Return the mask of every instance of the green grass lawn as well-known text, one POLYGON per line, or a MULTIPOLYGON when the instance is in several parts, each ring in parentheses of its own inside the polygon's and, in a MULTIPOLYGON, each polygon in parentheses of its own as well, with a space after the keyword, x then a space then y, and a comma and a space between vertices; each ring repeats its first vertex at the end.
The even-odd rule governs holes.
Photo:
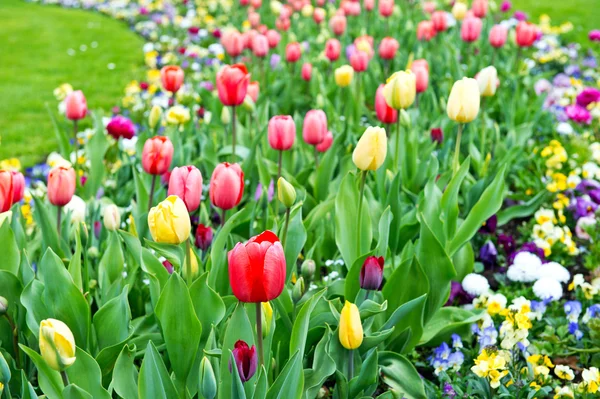
POLYGON ((0 51, 2 55, 0 66, 0 159, 17 156, 26 167, 42 161, 47 154, 57 148, 53 127, 46 108, 47 103, 55 114, 57 105, 52 90, 63 83, 70 83, 73 87, 84 91, 90 109, 102 108, 107 110, 118 104, 126 83, 141 76, 143 61, 143 40, 128 28, 127 24, 93 12, 27 3, 21 0, 0 0, 0 51))

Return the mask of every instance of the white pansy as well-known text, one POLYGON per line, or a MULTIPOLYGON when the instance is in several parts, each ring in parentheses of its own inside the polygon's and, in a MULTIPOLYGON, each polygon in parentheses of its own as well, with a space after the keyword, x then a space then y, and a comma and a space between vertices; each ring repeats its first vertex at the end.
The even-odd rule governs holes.
POLYGON ((534 293, 539 299, 546 300, 557 300, 561 298, 563 294, 563 290, 561 284, 556 280, 549 277, 545 277, 540 279, 533 285, 533 289, 534 293))
POLYGON ((484 276, 474 273, 470 273, 463 279, 462 284, 462 288, 469 294, 473 296, 478 296, 487 293, 489 290, 489 284, 487 280, 484 276))

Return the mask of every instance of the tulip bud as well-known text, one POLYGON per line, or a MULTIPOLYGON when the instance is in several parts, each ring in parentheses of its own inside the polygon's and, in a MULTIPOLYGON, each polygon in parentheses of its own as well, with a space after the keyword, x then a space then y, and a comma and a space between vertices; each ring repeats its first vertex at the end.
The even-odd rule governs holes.
POLYGON ((6 314, 8 310, 8 300, 4 297, 0 296, 0 316, 2 316, 6 314))
POLYGON ((306 281, 310 282, 314 276, 316 269, 316 265, 313 259, 307 259, 302 263, 301 270, 302 275, 306 281))
POLYGON ((226 210, 232 209, 239 204, 242 198, 244 190, 244 175, 239 164, 230 164, 226 162, 218 165, 213 172, 210 182, 209 196, 212 204, 216 207, 226 210))
POLYGON ((334 74, 336 85, 340 87, 346 87, 350 85, 353 79, 354 69, 349 65, 343 65, 335 70, 334 74))
POLYGON ((174 93, 178 91, 182 85, 184 80, 184 71, 179 66, 173 65, 169 65, 163 67, 160 71, 161 80, 163 88, 167 91, 174 93))
POLYGON ((209 399, 215 399, 217 392, 217 384, 215 375, 211 364, 208 358, 205 355, 202 359, 200 367, 200 379, 199 384, 200 392, 204 398, 209 399))
POLYGON ((82 91, 78 90, 72 92, 68 94, 64 101, 66 110, 65 111, 66 117, 71 120, 79 120, 85 118, 87 111, 87 104, 86 99, 82 91))
POLYGON ((359 348, 363 340, 363 330, 360 318, 360 314, 357 306, 347 301, 346 301, 340 315, 339 328, 339 338, 340 342, 344 348, 351 350, 359 348))
POLYGON ((411 119, 409 114, 403 109, 401 109, 400 112, 400 121, 402 126, 406 128, 410 128, 411 126, 411 119))
POLYGON ((76 177, 74 169, 70 167, 57 166, 50 170, 48 177, 48 181, 47 192, 50 203, 56 206, 64 206, 70 202, 75 192, 76 184, 76 177))
POLYGON ((179 244, 187 240, 190 234, 191 225, 189 215, 186 207, 183 201, 177 196, 171 195, 150 210, 148 217, 148 226, 153 240, 160 243, 179 244))
POLYGON ((465 17, 467 13, 468 8, 466 4, 462 2, 458 1, 454 4, 454 5, 452 9, 452 13, 455 19, 459 21, 462 21, 465 17))
POLYGON ((188 278, 193 281, 198 274, 199 269, 198 262, 196 255, 192 247, 190 245, 188 256, 190 257, 189 268, 189 272, 191 272, 191 276, 188 276, 188 261, 186 260, 182 268, 182 276, 187 282, 188 278))
POLYGON ((173 145, 169 138, 165 136, 157 136, 148 138, 144 144, 142 155, 142 165, 145 172, 152 175, 161 175, 167 172, 171 164, 174 151, 173 145))
POLYGON ((431 140, 439 144, 442 144, 443 140, 443 132, 441 128, 432 128, 431 131, 431 140))
POLYGON ((156 105, 154 105, 151 110, 149 116, 148 122, 151 129, 154 129, 160 120, 162 115, 162 111, 160 106, 156 105))
POLYGON ((352 159, 355 165, 361 170, 376 170, 384 163, 387 153, 387 138, 385 129, 378 127, 368 127, 359 140, 353 153, 352 159))
MULTIPOLYGON (((242 382, 246 382, 252 378, 256 372, 258 364, 258 360, 255 346, 249 347, 247 343, 239 339, 234 345, 234 348, 232 352, 236 367, 242 382)), ((231 361, 229 361, 229 366, 230 372, 233 372, 231 361)))
POLYGON ((213 238, 213 232, 210 226, 206 226, 200 222, 197 227, 195 235, 195 243, 196 247, 205 252, 210 246, 212 242, 213 238))
POLYGON ((237 106, 242 104, 246 96, 250 80, 250 76, 244 64, 236 64, 234 65, 226 65, 217 73, 216 82, 219 97, 223 105, 228 106, 237 106))
POLYGON ((269 334, 271 327, 272 320, 273 314, 273 310, 270 304, 270 302, 263 302, 261 303, 262 309, 262 314, 261 312, 262 322, 262 326, 263 338, 266 338, 269 334))
POLYGON ((97 247, 96 246, 92 246, 87 250, 87 254, 90 258, 95 259, 97 259, 99 256, 99 251, 97 247))
POLYGON ((277 182, 278 196, 279 201, 287 208, 291 208, 295 202, 296 198, 296 191, 294 187, 284 178, 280 177, 277 182))
POLYGON ((464 78, 455 82, 451 90, 447 105, 447 114, 449 118, 456 122, 463 123, 467 123, 472 121, 476 118, 479 111, 480 103, 480 99, 479 86, 476 80, 471 78, 464 78))
MULTIPOLYGON (((3 355, 0 352, 0 397, 2 397, 4 386, 8 384, 11 379, 11 375, 10 368, 3 355)), ((7 395, 5 396, 9 398, 13 396, 11 395, 7 395)))
POLYGON ((365 260, 361 268, 359 280, 361 288, 367 290, 380 290, 383 280, 384 258, 382 257, 369 256, 365 260))
POLYGON ((476 75, 476 79, 479 86, 479 91, 481 95, 485 97, 492 96, 495 94, 498 82, 497 71, 494 66, 490 66, 483 69, 476 75))
POLYGON ((66 324, 58 320, 49 318, 40 322, 39 345, 41 355, 49 367, 57 371, 62 371, 73 364, 76 360, 75 356, 76 350, 75 341, 72 332, 66 324))
POLYGON ((298 303, 301 299, 303 296, 305 292, 305 287, 304 278, 300 277, 294 285, 292 291, 292 298, 294 302, 294 303, 298 303))
POLYGON ((201 200, 202 188, 202 176, 200 171, 194 166, 184 166, 174 168, 171 173, 169 178, 168 195, 177 195, 185 204, 189 212, 194 212, 199 206, 201 200))
POLYGON ((225 125, 226 125, 230 124, 231 120, 231 113, 229 107, 223 107, 221 113, 221 122, 225 125))
POLYGON ((108 230, 114 231, 120 227, 121 216, 119 210, 117 206, 113 204, 111 204, 104 207, 103 212, 103 220, 105 228, 108 230))
POLYGON ((388 79, 384 89, 384 96, 388 105, 393 108, 398 110, 401 109, 405 109, 412 105, 415 100, 416 94, 416 76, 410 71, 400 71, 395 73, 388 79))

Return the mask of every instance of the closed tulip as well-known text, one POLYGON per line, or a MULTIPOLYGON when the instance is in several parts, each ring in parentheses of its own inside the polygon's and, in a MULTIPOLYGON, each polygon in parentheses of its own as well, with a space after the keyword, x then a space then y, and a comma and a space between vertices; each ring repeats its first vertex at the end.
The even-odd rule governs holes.
POLYGON ((142 155, 142 165, 145 172, 152 175, 161 175, 167 172, 171 164, 174 148, 169 138, 165 136, 154 136, 154 137, 147 139, 144 145, 142 155))
POLYGON ((339 328, 339 340, 343 347, 349 350, 357 349, 361 346, 363 339, 363 330, 360 318, 360 314, 356 305, 348 301, 346 301, 340 315, 339 328))
POLYGON ((181 87, 183 83, 184 79, 184 72, 179 66, 173 65, 169 65, 163 67, 160 72, 161 80, 163 89, 172 93, 176 93, 181 87))
POLYGON ((268 124, 268 140, 271 147, 276 150, 282 151, 289 150, 295 142, 296 134, 296 128, 295 123, 291 116, 287 115, 279 115, 271 118, 268 124))
POLYGON ((12 176, 13 196, 12 204, 20 202, 23 198, 25 189, 25 179, 22 173, 17 171, 11 171, 12 176))
POLYGON ((394 58, 399 47, 399 44, 397 40, 391 37, 386 37, 382 39, 382 40, 379 46, 379 56, 383 59, 390 60, 394 58))
POLYGON ((218 385, 214 371, 210 361, 205 355, 201 361, 200 365, 199 382, 199 392, 203 398, 210 399, 214 399, 217 395, 217 387, 218 385))
POLYGON ((232 29, 224 32, 221 37, 221 43, 228 55, 232 57, 236 57, 240 55, 244 49, 245 45, 244 40, 241 33, 236 30, 232 29))
POLYGON ((498 24, 493 26, 490 30, 489 35, 489 41, 492 46, 496 48, 502 48, 506 42, 508 32, 507 28, 503 26, 498 24))
POLYGON ((422 64, 418 64, 412 63, 411 70, 415 76, 416 84, 416 92, 421 93, 427 90, 428 86, 429 78, 429 74, 428 69, 421 65, 422 64))
POLYGON ((459 123, 467 123, 472 121, 476 118, 479 111, 480 103, 479 85, 475 79, 465 77, 462 79, 455 82, 452 88, 447 104, 447 114, 450 119, 459 123))
POLYGON ((335 69, 334 75, 335 81, 337 86, 342 87, 346 87, 350 85, 353 79, 354 73, 354 69, 349 65, 344 65, 335 69))
POLYGON ((148 215, 148 226, 152 237, 155 242, 161 243, 176 244, 178 245, 185 241, 189 238, 191 227, 190 218, 186 207, 183 201, 178 197, 174 195, 170 195, 163 201, 159 203, 156 207, 152 207, 148 215))
POLYGON ((276 47, 279 43, 280 42, 281 36, 276 30, 271 29, 266 32, 266 36, 268 41, 269 47, 272 49, 276 47))
POLYGON ((117 115, 110 120, 106 127, 108 134, 112 136, 115 140, 119 140, 119 138, 130 139, 135 135, 136 131, 135 126, 131 120, 121 115, 117 115))
POLYGON ((376 92, 375 101, 375 109, 377 118, 383 123, 390 124, 397 122, 398 113, 397 111, 389 106, 386 101, 383 93, 385 85, 381 84, 378 88, 376 92))
POLYGON ((213 237, 213 232, 211 226, 206 226, 201 223, 196 227, 195 238, 195 243, 196 247, 203 251, 205 251, 209 248, 212 243, 213 237))
POLYGON ((184 166, 182 167, 175 167, 170 174, 168 190, 168 195, 176 195, 185 203, 186 207, 190 213, 195 211, 198 207, 200 203, 202 191, 202 181, 203 181, 201 173, 195 166, 184 166))
POLYGON ((417 39, 420 40, 429 41, 435 36, 436 32, 434 28, 433 23, 430 21, 421 21, 417 26, 417 39))
POLYGON ((252 41, 252 50, 255 56, 260 57, 265 57, 268 53, 269 49, 269 45, 267 37, 263 35, 260 34, 255 36, 254 37, 252 41))
POLYGON ((327 118, 325 113, 321 110, 311 110, 306 113, 303 125, 303 138, 306 143, 310 145, 316 145, 322 142, 327 132, 327 118))
POLYGON ((160 106, 156 105, 154 105, 151 110, 149 114, 148 120, 150 128, 154 129, 160 120, 162 116, 162 110, 160 106))
POLYGON ((9 171, 4 170, 0 170, 0 213, 7 212, 11 208, 14 201, 13 200, 15 196, 14 191, 14 183, 13 174, 9 171))
POLYGON ((121 219, 119 208, 114 204, 110 204, 103 207, 102 217, 105 229, 112 231, 116 230, 120 227, 120 223, 121 219))
POLYGON ((479 18, 484 18, 486 15, 488 11, 488 1, 486 0, 473 0, 472 6, 471 8, 474 15, 479 18))
POLYGON ((213 172, 210 182, 209 196, 212 204, 216 207, 224 210, 228 210, 233 208, 239 204, 242 198, 244 190, 244 175, 241 167, 237 164, 232 164, 225 162, 218 165, 213 172))
POLYGON ((401 109, 405 109, 412 105, 416 96, 416 76, 410 71, 400 71, 395 73, 388 79, 384 89, 384 94, 387 104, 393 108, 398 110, 401 109))
POLYGON ((260 90, 259 82, 257 81, 253 81, 248 84, 247 91, 247 96, 251 98, 255 104, 258 99, 258 98, 260 90))
POLYGON ((294 187, 283 177, 279 177, 277 181, 277 192, 278 200, 287 208, 291 208, 295 202, 296 198, 296 191, 294 187))
POLYGON ((278 237, 272 231, 266 231, 253 237, 246 243, 238 243, 228 254, 228 262, 229 280, 233 293, 239 301, 252 303, 266 302, 277 298, 283 290, 286 277, 286 264, 284 251, 278 237))
POLYGON ((497 71, 494 66, 488 66, 480 71, 477 75, 476 78, 481 96, 486 97, 493 96, 496 91, 498 80, 497 71))
POLYGON ((359 140, 353 153, 352 159, 357 168, 364 171, 368 170, 375 171, 382 165, 385 160, 387 152, 387 138, 385 129, 378 127, 368 127, 359 140))
POLYGON ((366 290, 380 290, 383 281, 384 259, 385 258, 381 257, 370 256, 365 259, 361 268, 359 279, 360 287, 366 290))
POLYGON ((537 27, 534 25, 525 21, 522 21, 517 24, 516 29, 516 43, 521 47, 528 47, 532 46, 536 39, 538 34, 537 27))
POLYGON ((426 59, 415 59, 411 64, 411 71, 412 69, 421 68, 419 67, 425 68, 429 73, 429 67, 428 63, 426 59))
POLYGON ((304 63, 302 67, 301 74, 302 79, 306 81, 310 81, 312 76, 312 64, 310 63, 304 63))
POLYGON ((325 9, 321 8, 315 8, 313 14, 313 20, 318 24, 322 23, 325 18, 326 14, 326 13, 325 9))
MULTIPOLYGON (((235 362, 236 370, 242 382, 246 382, 252 378, 256 372, 258 365, 258 360, 255 346, 249 347, 245 341, 239 340, 234 344, 234 348, 232 352, 235 362)), ((234 371, 230 361, 229 363, 229 368, 232 373, 234 371)))
POLYGON ((358 50, 353 53, 350 58, 350 63, 355 72, 363 72, 367 70, 369 59, 369 55, 362 51, 358 50))
POLYGON ((245 65, 241 64, 237 64, 233 65, 226 65, 217 73, 216 82, 219 98, 223 105, 228 106, 238 106, 242 104, 246 96, 250 80, 250 76, 245 65))
POLYGON ((482 29, 482 22, 480 18, 474 17, 468 17, 463 20, 461 28, 461 37, 463 41, 468 42, 472 42, 476 41, 479 37, 482 29))
POLYGON ((74 337, 68 326, 60 320, 50 318, 40 321, 39 340, 39 345, 41 356, 49 367, 57 371, 62 371, 72 365, 76 360, 76 347, 74 337))
POLYGON ((379 0, 379 12, 382 17, 386 17, 386 18, 392 15, 394 6, 394 0, 379 0))
POLYGON ((340 36, 345 32, 347 23, 346 18, 344 15, 334 15, 330 20, 330 27, 332 31, 336 36, 340 36))
POLYGON ((302 53, 300 44, 296 42, 291 42, 293 43, 289 43, 286 47, 286 61, 291 63, 295 63, 296 62, 300 59, 301 53, 302 53))
POLYGON ((70 202, 75 192, 76 186, 76 177, 74 169, 71 167, 58 166, 51 169, 48 175, 48 181, 47 190, 48 198, 51 204, 61 207, 64 206, 70 202))
POLYGON ((327 151, 331 146, 333 142, 333 136, 331 132, 332 131, 328 131, 325 136, 323 140, 323 141, 315 146, 315 147, 317 151, 322 153, 327 151))
POLYGON ((467 5, 463 2, 457 1, 452 8, 452 13, 455 19, 459 21, 462 21, 465 17, 467 13, 468 9, 467 5))
POLYGON ((330 39, 326 41, 325 50, 325 55, 331 62, 335 61, 339 58, 341 51, 341 45, 338 39, 330 39))
POLYGON ((70 92, 65 99, 65 114, 68 119, 73 120, 79 120, 85 118, 87 111, 87 104, 86 99, 82 91, 78 90, 70 92))
POLYGON ((446 30, 448 26, 447 17, 446 12, 442 11, 436 11, 431 15, 431 20, 433 27, 436 32, 442 32, 446 30))

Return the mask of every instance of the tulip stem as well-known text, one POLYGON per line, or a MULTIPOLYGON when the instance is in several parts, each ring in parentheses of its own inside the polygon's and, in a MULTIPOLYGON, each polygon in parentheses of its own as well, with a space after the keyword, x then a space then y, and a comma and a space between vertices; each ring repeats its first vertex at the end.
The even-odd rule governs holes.
POLYGON ((74 165, 73 163, 75 173, 77 177, 76 180, 77 182, 78 178, 77 168, 78 162, 78 151, 79 145, 77 136, 78 130, 78 120, 74 119, 76 120, 73 120, 73 126, 74 146, 75 155, 74 160, 74 165))
POLYGON ((371 292, 371 290, 366 290, 365 298, 364 301, 368 300, 371 292))
POLYGON ((316 145, 314 147, 314 151, 315 167, 318 168, 319 166, 319 162, 318 151, 316 145))
POLYGON ((277 182, 281 176, 282 166, 282 157, 283 151, 281 150, 279 150, 278 163, 278 171, 277 182))
POLYGON ((186 259, 186 280, 188 287, 191 286, 192 280, 192 264, 191 260, 192 254, 189 237, 186 241, 186 252, 187 250, 186 259))
POLYGON ((359 192, 359 197, 357 217, 357 244, 356 249, 359 257, 360 256, 361 234, 362 207, 365 186, 367 173, 366 171, 361 171, 361 177, 359 192))
POLYGON ((400 169, 400 150, 401 130, 401 117, 400 113, 398 113, 397 124, 397 134, 396 141, 395 158, 396 166, 399 172, 400 169))
POLYGON ((261 310, 262 304, 260 302, 255 303, 256 307, 256 314, 257 336, 257 342, 260 366, 264 366, 263 340, 262 331, 262 317, 261 310))
POLYGON ((8 322, 11 328, 14 354, 15 356, 16 365, 18 369, 21 369, 21 365, 19 348, 18 339, 18 328, 11 316, 7 313, 4 315, 8 322))
POLYGON ((232 117, 231 122, 232 142, 232 154, 231 158, 233 163, 235 162, 236 152, 236 107, 232 105, 232 117))
POLYGON ((156 179, 156 175, 152 175, 152 180, 150 192, 148 202, 148 212, 149 212, 152 206, 154 193, 155 189, 156 179))
POLYGON ((454 173, 455 175, 458 170, 460 165, 459 158, 461 142, 464 125, 462 123, 458 125, 458 132, 456 140, 455 151, 453 162, 453 175, 454 173))
POLYGON ((288 228, 289 226, 290 212, 290 208, 286 208, 286 215, 284 229, 283 231, 281 243, 284 249, 285 249, 285 245, 287 237, 288 228))
POLYGON ((483 107, 485 102, 485 97, 481 97, 481 129, 481 154, 483 160, 486 156, 485 152, 486 142, 486 130, 485 115, 483 107))
POLYGON ((57 208, 57 233, 60 239, 61 231, 61 224, 62 208, 63 207, 59 206, 57 208))
POLYGON ((221 218, 221 226, 224 226, 226 219, 226 210, 224 209, 222 209, 221 218))
POLYGON ((349 381, 353 378, 354 372, 354 349, 353 351, 352 349, 348 351, 349 356, 348 359, 348 381, 349 381))
POLYGON ((63 383, 65 387, 69 385, 69 380, 65 370, 63 370, 60 372, 62 379, 63 383))

